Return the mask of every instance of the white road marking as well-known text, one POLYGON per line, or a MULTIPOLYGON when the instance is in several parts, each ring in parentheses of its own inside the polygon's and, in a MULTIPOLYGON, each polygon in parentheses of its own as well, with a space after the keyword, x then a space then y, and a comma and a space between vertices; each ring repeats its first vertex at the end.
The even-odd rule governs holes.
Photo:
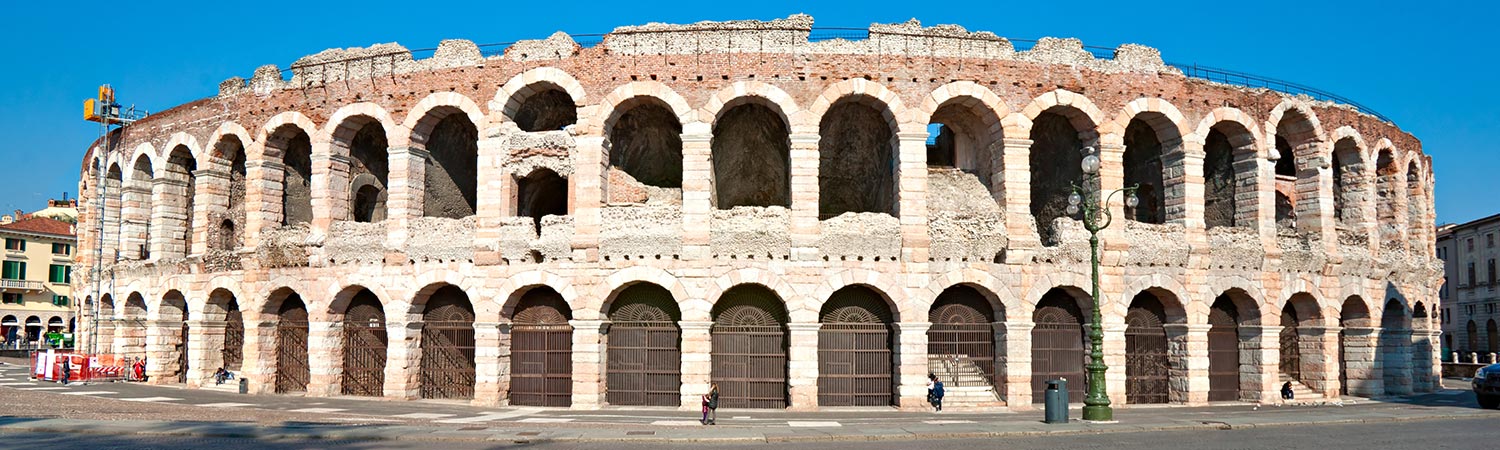
POLYGON ((747 419, 751 419, 753 417, 749 416, 733 416, 732 419, 741 420, 747 419))
POLYGON ((68 388, 59 386, 46 386, 42 387, 33 387, 15 388, 21 390, 35 391, 48 390, 63 390, 68 388))
POLYGON ((254 406, 253 404, 227 402, 220 403, 199 404, 195 406, 208 407, 231 408, 237 407, 254 406))
POLYGON ((301 409, 296 409, 290 410, 291 412, 314 413, 330 413, 346 411, 345 409, 337 408, 303 408, 301 409))
POLYGON ((520 417, 537 413, 543 410, 532 408, 527 408, 506 412, 488 413, 477 416, 464 418, 440 420, 435 421, 439 423, 454 423, 455 424, 485 422, 520 417))
POLYGON ((975 421, 965 420, 927 420, 922 423, 929 424, 937 425, 952 424, 971 424, 976 423, 975 421))
POLYGON ((117 394, 117 392, 105 391, 75 391, 71 392, 60 393, 63 395, 106 395, 117 394))
POLYGON ((791 427, 840 427, 843 425, 838 422, 828 421, 790 421, 786 423, 791 427))
POLYGON ((414 419, 436 419, 454 417, 456 414, 427 413, 410 413, 406 414, 395 415, 391 417, 396 417, 414 419))
POLYGON ((0 386, 31 386, 37 384, 32 382, 14 382, 10 383, 0 383, 0 386))
POLYGON ((576 419, 562 418, 528 418, 517 421, 520 423, 566 423, 574 421, 576 419))
POLYGON ((143 398, 125 398, 120 400, 139 402, 157 402, 174 401, 178 401, 183 400, 178 398, 162 397, 147 397, 143 398))
POLYGON ((344 422, 400 422, 394 419, 376 418, 341 417, 326 418, 329 420, 344 422))
POLYGON ((664 426, 697 426, 702 425, 702 423, 689 420, 659 420, 651 423, 651 425, 664 426))

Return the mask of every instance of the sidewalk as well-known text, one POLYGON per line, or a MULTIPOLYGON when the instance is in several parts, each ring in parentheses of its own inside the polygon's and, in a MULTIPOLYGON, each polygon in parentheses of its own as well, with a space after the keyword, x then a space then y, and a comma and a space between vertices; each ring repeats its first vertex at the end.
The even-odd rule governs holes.
MULTIPOLYGON (((41 432, 222 437, 365 440, 532 442, 699 442, 742 443, 937 439, 1183 430, 1217 430, 1310 424, 1372 423, 1469 418, 1500 418, 1500 412, 1478 409, 1471 393, 1456 389, 1391 401, 1347 400, 1344 405, 1284 406, 1238 404, 1203 407, 1117 407, 1118 424, 1073 423, 1053 425, 1041 423, 1042 412, 963 412, 925 413, 838 409, 816 412, 720 410, 718 427, 699 426, 697 411, 614 408, 596 411, 532 408, 481 408, 450 402, 414 401, 410 402, 266 395, 254 396, 157 386, 117 383, 80 387, 16 381, 16 366, 0 366, 0 404, 0 432, 41 432)), ((1070 414, 1076 420, 1080 412, 1075 407, 1070 414)))

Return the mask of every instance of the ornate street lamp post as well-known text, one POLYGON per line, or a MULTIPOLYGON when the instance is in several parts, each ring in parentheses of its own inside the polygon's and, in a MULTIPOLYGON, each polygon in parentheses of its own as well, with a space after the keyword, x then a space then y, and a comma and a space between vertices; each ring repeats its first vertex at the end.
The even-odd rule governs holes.
POLYGON ((1068 198, 1067 214, 1072 215, 1082 213, 1082 221, 1086 230, 1090 233, 1092 295, 1092 317, 1089 336, 1091 344, 1090 361, 1086 367, 1088 374, 1088 389, 1081 419, 1091 421, 1113 421, 1113 413, 1106 391, 1105 375, 1107 367, 1104 362, 1102 344, 1103 340, 1099 278, 1099 268, 1100 264, 1098 232, 1108 227, 1112 221, 1112 215, 1107 206, 1116 194, 1124 192, 1126 204, 1133 208, 1139 204, 1135 192, 1140 185, 1134 185, 1110 192, 1100 205, 1101 188, 1097 188, 1101 163, 1095 147, 1087 147, 1081 150, 1085 155, 1082 162, 1083 177, 1082 184, 1071 184, 1072 192, 1068 198), (1099 223, 1101 211, 1103 215, 1103 223, 1099 223))

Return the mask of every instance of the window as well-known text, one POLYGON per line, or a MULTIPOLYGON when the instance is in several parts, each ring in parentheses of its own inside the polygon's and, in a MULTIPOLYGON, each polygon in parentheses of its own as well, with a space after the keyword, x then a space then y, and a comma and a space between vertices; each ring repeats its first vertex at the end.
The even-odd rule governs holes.
POLYGON ((58 265, 54 264, 49 266, 49 281, 52 283, 66 284, 71 282, 69 266, 63 265, 58 265))
POLYGON ((1492 258, 1488 260, 1487 274, 1488 276, 1488 283, 1492 288, 1496 283, 1497 274, 1496 271, 1496 260, 1492 258))
POLYGON ((55 255, 60 255, 67 256, 71 255, 72 246, 70 244, 62 243, 52 243, 52 253, 55 255))
POLYGON ((1467 264, 1467 282, 1466 286, 1470 286, 1471 287, 1477 284, 1476 276, 1475 263, 1471 262, 1467 264))
POLYGON ((22 295, 18 293, 4 293, 2 298, 0 296, 0 302, 7 304, 22 304, 22 295))
POLYGON ((0 278, 11 280, 24 280, 26 275, 26 262, 18 261, 3 261, 3 270, 0 270, 0 278))
POLYGON ((1468 238, 1466 241, 1467 250, 1469 251, 1473 251, 1474 249, 1474 242, 1473 238, 1468 238))
POLYGON ((1466 314, 1469 316, 1473 316, 1475 313, 1475 305, 1470 304, 1472 305, 1465 305, 1466 314))
POLYGON ((64 306, 64 307, 69 305, 70 301, 69 297, 65 296, 58 295, 54 295, 53 298, 52 303, 57 306, 64 306))
POLYGON ((1496 309, 1496 305, 1494 303, 1490 303, 1486 305, 1486 313, 1489 314, 1494 314, 1496 309))
POLYGON ((1487 247, 1490 248, 1494 248, 1495 246, 1495 241, 1494 234, 1492 233, 1488 233, 1487 235, 1486 233, 1487 247))
POLYGON ((26 241, 22 239, 12 238, 5 238, 5 246, 6 250, 11 251, 24 251, 26 241))

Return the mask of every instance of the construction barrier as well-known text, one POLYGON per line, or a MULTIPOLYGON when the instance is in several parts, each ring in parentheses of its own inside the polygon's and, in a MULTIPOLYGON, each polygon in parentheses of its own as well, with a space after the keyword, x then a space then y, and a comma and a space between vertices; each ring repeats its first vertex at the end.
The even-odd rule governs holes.
POLYGON ((90 355, 68 351, 47 350, 32 352, 29 358, 30 366, 29 374, 31 378, 39 380, 61 382, 63 375, 63 364, 66 360, 71 364, 69 382, 107 382, 125 380, 131 371, 130 362, 114 355, 90 355))

